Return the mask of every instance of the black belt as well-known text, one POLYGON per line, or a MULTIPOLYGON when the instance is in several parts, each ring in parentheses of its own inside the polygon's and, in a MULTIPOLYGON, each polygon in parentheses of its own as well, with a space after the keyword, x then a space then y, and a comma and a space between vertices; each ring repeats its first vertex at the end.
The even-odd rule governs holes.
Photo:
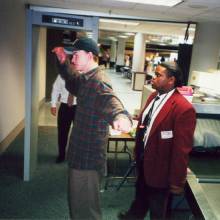
POLYGON ((77 105, 75 104, 74 104, 70 106, 66 103, 61 102, 62 105, 65 105, 69 107, 73 107, 77 105))

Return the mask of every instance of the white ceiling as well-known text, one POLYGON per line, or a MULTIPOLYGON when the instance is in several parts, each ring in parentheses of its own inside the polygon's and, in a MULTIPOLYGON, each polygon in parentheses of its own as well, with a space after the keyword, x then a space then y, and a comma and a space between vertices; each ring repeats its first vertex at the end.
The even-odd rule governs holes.
MULTIPOLYGON (((96 15, 101 17, 116 18, 138 19, 139 25, 135 26, 106 23, 100 22, 99 27, 101 33, 100 37, 104 38, 107 34, 109 37, 109 31, 111 31, 113 36, 117 35, 117 32, 132 32, 136 33, 139 32, 144 33, 151 37, 155 35, 161 35, 169 37, 173 37, 184 36, 186 28, 188 22, 219 22, 220 25, 220 0, 185 0, 181 3, 173 7, 155 6, 143 4, 129 3, 122 2, 111 0, 30 0, 27 2, 34 5, 52 7, 51 11, 68 13, 72 14, 82 11, 82 15, 96 15), (186 22, 186 23, 170 23, 170 21, 177 22, 186 22)), ((194 32, 190 31, 189 35, 194 37, 194 32)), ((132 36, 129 40, 133 40, 132 36)), ((196 25, 191 25, 190 27, 195 26, 196 25)))
POLYGON ((197 22, 206 21, 215 21, 220 22, 220 0, 185 0, 180 4, 176 6, 172 7, 155 6, 143 4, 129 3, 122 2, 111 0, 28 0, 27 2, 31 4, 46 6, 54 7, 63 8, 70 10, 86 10, 92 12, 100 12, 108 14, 109 16, 114 15, 120 15, 141 17, 147 19, 159 20, 180 21, 188 22, 189 21, 197 22))

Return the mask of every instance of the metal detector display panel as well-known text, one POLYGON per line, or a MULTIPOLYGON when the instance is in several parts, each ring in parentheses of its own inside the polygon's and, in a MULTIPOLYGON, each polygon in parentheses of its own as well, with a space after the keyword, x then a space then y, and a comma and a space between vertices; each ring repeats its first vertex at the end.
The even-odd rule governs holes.
POLYGON ((77 27, 83 27, 84 23, 83 19, 72 18, 66 17, 53 16, 47 15, 43 15, 42 18, 42 22, 44 23, 48 23, 64 25, 69 25, 77 27))

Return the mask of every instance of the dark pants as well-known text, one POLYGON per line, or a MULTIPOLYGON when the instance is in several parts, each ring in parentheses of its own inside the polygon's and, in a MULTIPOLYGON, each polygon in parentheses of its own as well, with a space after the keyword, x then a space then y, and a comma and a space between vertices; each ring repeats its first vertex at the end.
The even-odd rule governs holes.
POLYGON ((58 127, 58 145, 59 157, 64 158, 65 158, 66 145, 67 145, 69 131, 71 126, 71 123, 74 122, 75 113, 76 109, 76 105, 74 105, 70 107, 66 104, 65 103, 61 103, 59 108, 57 121, 58 127))
POLYGON ((167 188, 157 188, 149 186, 145 183, 143 171, 143 165, 139 165, 138 170, 138 176, 136 184, 136 191, 135 198, 131 205, 130 209, 128 211, 133 217, 134 215, 134 219, 144 219, 144 218, 149 210, 150 212, 150 219, 153 220, 165 219, 168 203, 170 198, 170 194, 167 188))

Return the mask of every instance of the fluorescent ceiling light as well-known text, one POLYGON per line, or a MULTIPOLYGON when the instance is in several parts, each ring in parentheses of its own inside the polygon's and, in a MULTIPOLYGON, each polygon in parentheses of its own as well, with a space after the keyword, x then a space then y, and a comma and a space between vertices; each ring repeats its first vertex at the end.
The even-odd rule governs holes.
POLYGON ((182 0, 114 0, 117 1, 129 2, 133 3, 146 4, 155 5, 166 6, 171 7, 176 5, 184 1, 182 0))
POLYGON ((156 42, 160 40, 157 38, 151 38, 150 41, 155 41, 156 42))
POLYGON ((125 21, 120 20, 106 19, 101 19, 98 21, 106 23, 111 23, 120 24, 127 25, 136 26, 140 24, 137 22, 131 22, 127 21, 123 20, 125 21))
POLYGON ((126 35, 130 36, 134 36, 136 34, 131 32, 130 32, 128 33, 123 33, 126 35))
POLYGON ((108 38, 113 41, 117 41, 117 38, 112 36, 108 37, 108 38))
POLYGON ((92 32, 86 32, 87 36, 87 37, 92 38, 93 34, 92 32))
POLYGON ((128 36, 122 35, 117 36, 120 38, 128 38, 128 36))

